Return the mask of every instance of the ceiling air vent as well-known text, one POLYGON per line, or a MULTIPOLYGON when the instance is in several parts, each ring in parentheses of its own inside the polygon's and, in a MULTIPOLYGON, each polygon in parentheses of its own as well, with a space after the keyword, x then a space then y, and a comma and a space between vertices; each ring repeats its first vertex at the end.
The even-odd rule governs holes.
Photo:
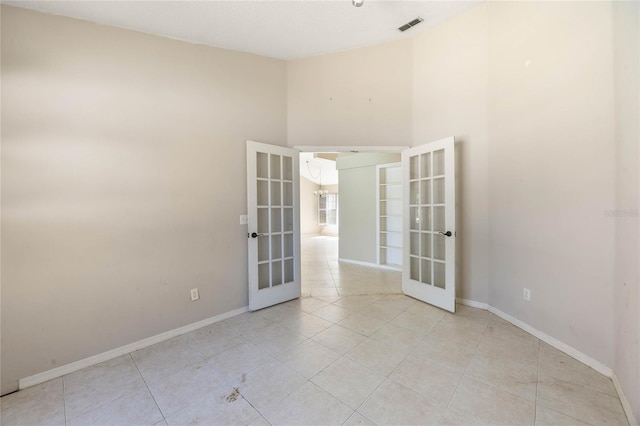
POLYGON ((398 28, 399 31, 403 32, 420 23, 424 21, 423 20, 421 17, 417 17, 417 18, 403 25, 398 28))

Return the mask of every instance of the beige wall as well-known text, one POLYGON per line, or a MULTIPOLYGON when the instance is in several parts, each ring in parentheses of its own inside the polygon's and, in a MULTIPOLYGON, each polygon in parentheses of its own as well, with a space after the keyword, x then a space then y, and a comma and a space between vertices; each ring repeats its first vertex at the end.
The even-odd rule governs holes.
MULTIPOLYGON (((614 366, 614 221, 604 215, 615 203, 614 83, 612 5, 604 2, 490 2, 468 11, 406 42, 411 44, 410 58, 400 49, 398 61, 412 66, 411 121, 411 136, 398 132, 393 145, 416 145, 454 134, 457 140, 458 229, 463 229, 458 241, 461 258, 458 296, 488 303, 609 366, 614 366), (522 296, 524 286, 532 291, 532 301, 526 304, 522 296)), ((382 139, 358 135, 362 124, 347 114, 334 114, 326 105, 335 88, 352 83, 351 102, 364 98, 369 89, 360 86, 353 72, 342 75, 345 64, 354 64, 364 53, 360 50, 291 62, 289 66, 288 143, 338 145, 369 145, 382 139), (342 134, 357 135, 345 139, 342 134)), ((385 44, 367 51, 384 59, 390 57, 385 44)), ((393 103, 389 103, 389 129, 397 122, 393 103)), ((388 85, 405 87, 404 76, 387 81, 388 85)), ((343 221, 341 231, 343 239, 348 227, 343 221)), ((366 72, 384 75, 371 67, 366 72)))
POLYGON ((340 226, 339 255, 340 259, 377 264, 377 234, 376 197, 377 192, 376 183, 376 165, 400 161, 400 154, 394 153, 359 153, 346 156, 339 156, 336 165, 339 172, 340 191, 339 196, 339 220, 340 226))
POLYGON ((615 292, 614 319, 615 323, 614 370, 625 391, 626 396, 632 407, 636 419, 640 420, 640 255, 639 199, 640 195, 639 148, 640 132, 639 124, 640 110, 640 41, 640 7, 638 2, 616 2, 613 7, 615 94, 616 120, 615 124, 616 158, 616 201, 615 206, 619 215, 610 218, 615 224, 615 292))
POLYGON ((288 142, 290 146, 309 145, 315 146, 388 145, 406 145, 411 138, 411 120, 412 62, 411 39, 375 46, 288 62, 288 142))
POLYGON ((321 233, 322 227, 318 225, 317 215, 318 207, 318 202, 317 198, 312 192, 319 190, 319 185, 301 176, 300 179, 300 213, 301 235, 316 235, 321 233))
POLYGON ((286 144, 286 64, 282 61, 185 43, 4 6, 2 10, 2 394, 16 389, 18 379, 243 306, 247 306, 247 228, 239 226, 238 216, 246 211, 245 140, 250 139, 276 144, 286 144), (188 289, 199 287, 201 299, 191 303, 188 289))
MULTIPOLYGON (((457 139, 461 279, 459 296, 487 302, 609 366, 613 366, 637 414, 640 384, 637 349, 638 306, 637 243, 630 237, 638 223, 605 216, 607 209, 637 205, 637 164, 628 158, 637 148, 637 100, 627 88, 637 82, 637 55, 627 68, 613 48, 637 49, 637 21, 629 17, 638 7, 600 2, 489 2, 409 40, 285 63, 2 7, 2 205, 2 349, 3 393, 14 388, 17 379, 246 304, 246 259, 245 230, 236 224, 245 207, 244 139, 291 145, 416 145, 453 134, 457 139), (188 288, 201 287, 201 301, 188 302, 188 288), (522 301, 522 287, 532 289, 532 302, 522 301)), ((341 238, 348 228, 342 213, 349 188, 340 181, 341 238)), ((375 232, 371 240, 358 243, 373 249, 361 260, 375 262, 375 232)), ((375 210, 357 223, 375 219, 375 210)), ((375 175, 358 179, 375 183, 375 175)))
POLYGON ((414 38, 413 52, 414 56, 413 135, 412 145, 417 145, 455 135, 456 143, 456 204, 457 297, 487 303, 489 287, 488 278, 488 233, 487 106, 487 78, 488 68, 487 45, 487 5, 483 4, 444 24, 436 27, 414 38))
POLYGON ((613 300, 614 222, 605 216, 605 210, 614 205, 615 186, 612 39, 611 3, 601 2, 490 2, 488 6, 489 77, 488 82, 489 252, 490 304, 609 366, 613 366, 613 300), (531 302, 523 301, 524 287, 531 289, 531 302))
POLYGON ((375 207, 376 191, 376 166, 349 169, 339 170, 340 189, 339 200, 339 219, 340 227, 339 250, 339 258, 349 260, 376 264, 376 211, 375 207))

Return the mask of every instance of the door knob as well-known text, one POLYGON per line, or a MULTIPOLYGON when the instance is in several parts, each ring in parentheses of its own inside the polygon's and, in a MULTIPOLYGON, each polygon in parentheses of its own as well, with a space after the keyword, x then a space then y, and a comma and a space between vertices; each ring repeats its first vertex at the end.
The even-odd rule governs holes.
POLYGON ((260 237, 265 235, 261 233, 252 232, 254 233, 248 234, 248 236, 250 236, 251 238, 255 238, 260 237))
POLYGON ((452 234, 451 231, 441 232, 440 230, 439 234, 441 234, 441 235, 449 237, 453 235, 452 234))

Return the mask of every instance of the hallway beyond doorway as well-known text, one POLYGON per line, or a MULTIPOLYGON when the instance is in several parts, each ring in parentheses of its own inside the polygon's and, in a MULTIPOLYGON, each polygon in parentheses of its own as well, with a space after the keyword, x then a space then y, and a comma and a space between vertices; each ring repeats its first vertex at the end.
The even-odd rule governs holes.
POLYGON ((302 297, 336 298, 341 296, 356 295, 387 294, 402 294, 401 276, 400 272, 352 264, 338 261, 338 237, 328 236, 307 236, 302 238, 301 246, 302 297))

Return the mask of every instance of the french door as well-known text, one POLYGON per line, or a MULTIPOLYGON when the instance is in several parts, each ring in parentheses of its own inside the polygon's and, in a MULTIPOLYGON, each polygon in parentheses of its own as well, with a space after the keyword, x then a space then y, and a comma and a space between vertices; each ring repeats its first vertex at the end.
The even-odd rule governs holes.
POLYGON ((247 179, 248 209, 249 309, 253 311, 300 297, 301 291, 300 256, 299 188, 299 154, 297 150, 284 147, 247 141, 247 179))
POLYGON ((403 270, 402 278, 403 293, 451 312, 455 312, 455 218, 454 137, 445 139, 408 149, 402 152, 403 176, 403 270))

